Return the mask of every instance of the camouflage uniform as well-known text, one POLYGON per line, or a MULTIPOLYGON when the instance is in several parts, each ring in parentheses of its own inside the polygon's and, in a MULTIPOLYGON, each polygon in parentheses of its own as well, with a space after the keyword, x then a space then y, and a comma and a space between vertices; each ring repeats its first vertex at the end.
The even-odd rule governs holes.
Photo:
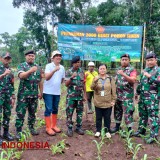
MULTIPOLYGON (((117 74, 116 77, 116 81, 117 89, 116 87, 117 96, 117 100, 114 109, 114 115, 116 123, 121 123, 123 114, 124 112, 124 119, 127 126, 128 127, 132 127, 133 123, 133 116, 134 108, 133 104, 134 90, 134 85, 128 82, 124 77, 119 74, 117 74)), ((129 76, 134 72, 134 73, 136 77, 136 70, 132 67, 129 64, 129 66, 125 68, 119 67, 118 70, 123 70, 124 73, 129 76)))
POLYGON ((16 124, 15 124, 17 128, 21 128, 23 125, 25 115, 27 107, 28 109, 28 124, 30 128, 32 128, 35 122, 36 118, 35 114, 37 109, 38 95, 38 87, 39 83, 41 80, 41 71, 37 64, 29 64, 26 62, 19 64, 18 68, 18 74, 22 72, 24 72, 28 71, 31 67, 36 66, 38 67, 38 70, 35 72, 29 75, 30 76, 26 79, 20 79, 20 81, 17 98, 17 105, 16 109, 17 115, 16 120, 16 124))
MULTIPOLYGON (((66 104, 66 105, 67 125, 69 129, 70 128, 72 129, 73 124, 72 119, 73 113, 75 108, 76 108, 77 116, 77 127, 81 127, 82 126, 82 122, 83 106, 83 99, 84 81, 84 73, 80 67, 77 71, 77 76, 71 80, 70 86, 69 84, 67 91, 66 104)), ((68 80, 72 75, 75 72, 72 67, 71 69, 67 70, 66 73, 66 78, 64 79, 68 80)))
MULTIPOLYGON (((9 124, 11 113, 11 108, 12 108, 11 104, 12 96, 14 93, 14 76, 12 72, 8 75, 7 75, 1 79, 0 80, 0 126, 2 123, 2 109, 3 111, 3 125, 4 129, 8 130, 9 128, 9 124)), ((6 68, 0 61, 0 75, 4 73, 6 69, 6 68)), ((11 69, 9 68, 7 68, 7 69, 11 69)))
POLYGON ((151 125, 151 137, 156 137, 158 134, 159 127, 158 123, 159 119, 158 115, 159 111, 159 106, 158 108, 159 102, 158 97, 159 93, 160 81, 160 68, 159 68, 156 66, 152 68, 147 68, 143 71, 149 72, 147 73, 151 74, 151 78, 148 78, 142 74, 141 73, 140 81, 137 87, 137 94, 140 95, 139 105, 138 110, 139 108, 139 114, 140 118, 139 123, 139 129, 138 129, 140 132, 147 127, 148 122, 148 118, 149 118, 151 125))

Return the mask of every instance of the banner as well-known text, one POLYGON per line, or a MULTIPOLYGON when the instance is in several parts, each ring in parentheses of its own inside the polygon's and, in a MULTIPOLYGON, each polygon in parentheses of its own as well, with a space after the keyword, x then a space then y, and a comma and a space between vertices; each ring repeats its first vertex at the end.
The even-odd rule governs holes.
POLYGON ((125 53, 129 54, 132 62, 140 62, 141 53, 142 39, 142 35, 143 27, 141 26, 104 26, 84 25, 80 25, 62 24, 58 24, 58 47, 59 51, 63 54, 63 59, 67 60, 71 60, 73 56, 75 56, 79 55, 81 57, 81 61, 82 60, 101 61, 106 62, 111 62, 111 61, 115 62, 120 61, 120 56, 125 53))

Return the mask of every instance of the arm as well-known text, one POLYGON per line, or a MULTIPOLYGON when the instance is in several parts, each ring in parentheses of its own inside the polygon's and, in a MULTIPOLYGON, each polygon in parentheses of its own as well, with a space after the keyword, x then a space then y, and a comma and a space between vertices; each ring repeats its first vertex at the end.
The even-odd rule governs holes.
POLYGON ((10 69, 6 69, 4 73, 0 75, 0 79, 1 79, 12 72, 11 71, 10 69))
POLYGON ((77 73, 75 71, 71 77, 69 72, 66 72, 65 85, 67 88, 69 86, 73 78, 77 76, 77 73))
POLYGON ((56 66, 55 69, 48 73, 48 68, 46 65, 46 70, 44 71, 47 72, 47 73, 45 73, 45 76, 46 81, 50 80, 52 76, 53 76, 56 71, 60 70, 60 66, 56 66))
POLYGON ((91 88, 92 90, 96 90, 97 88, 99 77, 98 76, 94 78, 92 82, 91 88))
POLYGON ((112 103, 114 103, 114 105, 117 97, 116 92, 116 87, 115 80, 116 79, 112 78, 111 83, 111 87, 112 93, 111 91, 112 95, 112 103))
POLYGON ((43 91, 43 83, 41 78, 41 81, 39 83, 39 92, 40 90, 39 98, 42 99, 43 91))
POLYGON ((124 70, 119 70, 117 73, 124 77, 128 82, 134 84, 136 81, 136 74, 137 76, 136 70, 133 70, 130 74, 130 76, 126 75, 123 71, 124 70))

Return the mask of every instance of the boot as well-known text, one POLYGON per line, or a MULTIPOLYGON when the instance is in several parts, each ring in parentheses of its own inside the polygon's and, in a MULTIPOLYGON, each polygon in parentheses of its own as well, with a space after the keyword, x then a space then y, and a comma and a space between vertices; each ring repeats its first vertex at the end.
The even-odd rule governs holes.
POLYGON ((77 127, 75 131, 77 133, 80 135, 84 135, 84 131, 80 128, 82 127, 77 127))
POLYGON ((4 128, 3 138, 8 141, 13 141, 14 139, 10 133, 9 134, 8 129, 4 128))
POLYGON ((30 133, 34 136, 39 135, 39 132, 36 130, 35 130, 33 126, 29 126, 30 133))
POLYGON ((155 142, 156 137, 154 137, 150 136, 149 138, 145 138, 145 142, 148 144, 150 144, 154 142, 155 142))
POLYGON ((145 135, 146 130, 144 128, 140 130, 139 130, 134 133, 133 132, 133 136, 138 137, 140 137, 140 135, 145 135))
POLYGON ((68 137, 73 137, 73 133, 72 128, 68 128, 67 133, 66 133, 68 137))
POLYGON ((54 132, 59 133, 62 131, 56 126, 57 124, 57 114, 52 114, 52 124, 51 128, 52 128, 54 132))
POLYGON ((115 133, 119 131, 120 129, 120 123, 116 123, 116 126, 112 129, 110 129, 110 133, 115 133))
POLYGON ((45 118, 46 128, 46 132, 49 136, 53 136, 57 134, 51 129, 51 118, 52 117, 48 116, 46 117, 45 118))
POLYGON ((18 142, 21 138, 22 128, 20 126, 19 128, 17 128, 16 139, 18 142))

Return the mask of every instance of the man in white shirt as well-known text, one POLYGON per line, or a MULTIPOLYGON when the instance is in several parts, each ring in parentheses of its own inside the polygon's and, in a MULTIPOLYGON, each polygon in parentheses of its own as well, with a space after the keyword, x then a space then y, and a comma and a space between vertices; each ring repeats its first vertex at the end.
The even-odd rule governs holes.
POLYGON ((45 111, 44 116, 45 114, 46 129, 46 133, 51 136, 55 135, 56 133, 60 133, 61 131, 57 126, 57 121, 58 107, 60 98, 61 90, 61 84, 63 81, 65 77, 65 70, 64 68, 60 63, 62 59, 62 56, 60 52, 56 50, 52 52, 52 57, 51 55, 52 62, 46 65, 45 72, 45 78, 43 90, 43 97, 45 104, 45 111))

